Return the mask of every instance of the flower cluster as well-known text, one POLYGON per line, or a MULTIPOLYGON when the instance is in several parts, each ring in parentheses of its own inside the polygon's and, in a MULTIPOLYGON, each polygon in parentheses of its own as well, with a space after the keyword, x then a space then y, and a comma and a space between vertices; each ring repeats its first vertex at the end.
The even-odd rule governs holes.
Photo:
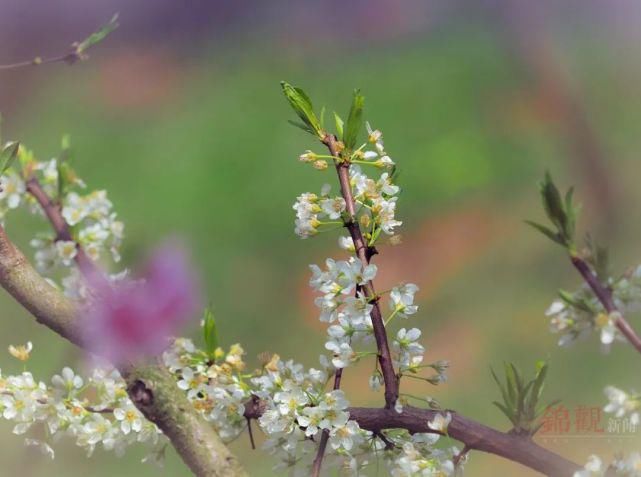
MULTIPOLYGON (((392 476, 452 475, 456 448, 442 449, 436 446, 441 434, 446 436, 451 414, 438 415, 425 425, 433 432, 411 434, 399 428, 372 433, 350 418, 348 401, 343 390, 328 387, 332 377, 364 356, 377 357, 371 314, 386 298, 389 315, 381 318, 387 328, 394 318, 405 319, 419 311, 413 300, 419 287, 408 282, 381 293, 373 292, 377 268, 356 258, 353 238, 339 237, 339 247, 352 253, 350 259, 339 261, 328 259, 323 269, 313 264, 310 285, 319 295, 314 302, 320 309, 320 320, 328 324, 327 355, 320 355, 320 366, 311 369, 273 354, 263 359, 261 368, 247 373, 243 347, 234 344, 226 350, 219 347, 211 316, 203 320, 205 349, 199 349, 190 339, 178 338, 162 354, 163 362, 196 410, 208 421, 225 441, 233 441, 248 425, 244 408, 259 399, 261 412, 257 423, 266 436, 264 447, 277 458, 279 468, 288 468, 301 475, 308 475, 320 441, 327 438, 324 466, 336 466, 351 475, 361 475, 364 468, 382 454, 392 476)), ((19 167, 10 167, 0 180, 0 219, 6 211, 26 204, 35 213, 45 213, 32 184, 36 184, 60 212, 69 228, 70 240, 61 240, 49 232, 33 239, 38 269, 49 274, 59 267, 71 270, 61 281, 66 294, 87 302, 87 314, 95 329, 85 337, 90 349, 97 343, 122 351, 127 360, 137 358, 126 351, 134 345, 144 345, 152 327, 159 328, 163 338, 169 333, 162 318, 192 307, 192 301, 179 299, 191 296, 179 284, 194 288, 170 253, 163 252, 141 284, 128 279, 125 273, 110 277, 106 283, 91 284, 91 294, 73 264, 81 248, 95 262, 108 253, 117 262, 124 229, 104 191, 81 193, 85 186, 70 167, 66 145, 62 157, 39 163, 31 152, 20 146, 18 155, 19 167)), ((121 454, 130 444, 143 443, 153 450, 148 460, 160 460, 167 441, 158 428, 144 418, 127 396, 124 383, 117 371, 97 369, 86 379, 67 367, 48 384, 36 381, 30 373, 0 378, 0 413, 15 423, 14 432, 22 435, 35 425, 43 425, 54 440, 67 434, 91 454, 98 445, 121 454)), ((296 232, 303 239, 354 221, 362 232, 367 247, 375 246, 383 233, 397 244, 396 230, 402 223, 395 217, 399 188, 394 182, 395 165, 385 149, 381 132, 367 125, 368 141, 349 152, 339 140, 340 157, 322 156, 307 150, 299 159, 322 171, 328 168, 328 160, 347 169, 353 204, 346 204, 347 195, 333 195, 329 184, 322 187, 320 194, 301 193, 293 207, 296 212, 296 232), (363 172, 368 167, 378 171, 373 179, 363 172), (354 205, 355 217, 348 215, 354 205)), ((416 328, 400 328, 391 341, 396 377, 417 375, 422 368, 431 367, 437 374, 423 379, 435 385, 445 379, 446 361, 423 365, 424 347, 418 342, 422 332, 416 328)), ((9 349, 13 357, 26 362, 32 350, 31 343, 9 349)), ((383 380, 377 359, 369 386, 378 390, 383 380)), ((53 455, 49 442, 28 438, 25 442, 53 455)), ((117 362, 119 358, 101 349, 100 353, 117 362)), ((403 410, 400 399, 396 411, 403 410)))
POLYGON ((353 257, 346 261, 336 261, 328 258, 325 271, 316 265, 311 265, 312 275, 310 282, 311 288, 324 294, 315 299, 316 304, 321 310, 320 321, 330 323, 328 330, 329 338, 325 346, 334 356, 332 362, 335 367, 340 368, 346 367, 357 359, 358 355, 353 351, 352 346, 357 339, 368 343, 372 334, 372 324, 370 316, 373 306, 364 291, 355 292, 375 278, 377 267, 371 264, 363 267, 362 263, 353 257))
POLYGON ((608 400, 608 404, 604 408, 604 412, 613 414, 617 418, 621 418, 625 416, 629 417, 631 424, 635 426, 639 425, 641 421, 640 417, 641 413, 641 395, 637 394, 629 394, 613 386, 609 386, 604 389, 604 392, 608 400))
MULTIPOLYGON (((618 312, 607 313, 598 299, 592 292, 586 284, 574 293, 561 292, 561 297, 553 302, 545 313, 550 318, 550 330, 561 335, 558 344, 565 347, 578 339, 584 338, 596 331, 599 335, 603 351, 608 351, 614 342, 627 342, 616 326, 615 321, 620 316, 618 312)), ((624 314, 638 312, 641 308, 641 266, 638 266, 628 273, 617 279, 610 278, 606 285, 612 290, 613 298, 618 310, 624 314)))
POLYGON ((331 191, 331 185, 325 184, 322 188, 320 195, 312 193, 300 194, 292 208, 296 211, 295 231, 301 238, 307 238, 318 233, 320 226, 342 224, 341 217, 346 207, 345 200, 341 197, 330 195, 331 191))
POLYGON ((402 443, 386 453, 385 458, 390 474, 394 477, 435 476, 453 475, 455 470, 453 459, 459 452, 459 448, 454 447, 443 449, 436 448, 435 445, 439 439, 439 434, 417 433, 409 435, 405 432, 400 432, 396 439, 402 443))
MULTIPOLYGON (((157 462, 162 457, 167 441, 156 426, 144 418, 128 397, 123 380, 116 370, 95 369, 90 377, 83 378, 68 367, 64 367, 60 374, 53 376, 49 385, 41 381, 36 381, 30 372, 25 371, 17 375, 0 376, 0 412, 3 418, 14 423, 13 434, 24 435, 36 426, 44 426, 47 436, 51 436, 52 442, 66 436, 71 438, 90 455, 99 445, 106 450, 112 450, 121 456, 127 447, 138 443, 143 444, 151 451, 145 459, 157 462)), ((39 448, 53 459, 54 453, 49 441, 26 437, 25 444, 39 448)), ((10 347, 10 353, 25 362, 32 348, 30 344, 25 347, 10 347), (27 354, 15 351, 28 350, 27 354)))
POLYGON ((298 462, 297 469, 302 475, 309 475, 307 467, 311 464, 315 451, 314 443, 318 443, 322 433, 327 432, 329 436, 328 453, 333 455, 332 462, 344 468, 360 469, 364 463, 358 459, 370 446, 371 432, 360 429, 356 422, 350 421, 347 409, 349 403, 341 390, 325 391, 330 366, 325 357, 321 358, 321 369, 304 370, 302 366, 289 361, 285 363, 275 355, 265 367, 263 375, 253 379, 253 384, 260 390, 255 393, 266 402, 266 409, 259 421, 261 429, 269 436, 265 446, 280 462, 280 466, 292 466, 298 462))
MULTIPOLYGON (((97 261, 103 258, 107 252, 112 260, 117 263, 120 259, 120 248, 124 233, 124 226, 117 216, 104 190, 97 190, 81 195, 78 191, 86 188, 84 183, 70 166, 68 158, 69 154, 67 141, 64 140, 61 157, 39 162, 31 151, 20 145, 17 155, 17 164, 8 168, 0 178, 0 222, 9 210, 24 205, 34 214, 44 215, 42 206, 30 190, 27 184, 35 185, 46 195, 52 206, 59 208, 70 229, 71 240, 62 240, 50 231, 40 233, 30 242, 35 251, 35 263, 38 270, 42 273, 52 277, 55 270, 61 267, 67 269, 72 266, 80 245, 92 260, 97 261)), ((73 272, 62 280, 65 291, 77 295, 78 285, 73 272)))
MULTIPOLYGON (((373 166, 377 168, 392 169, 394 163, 384 149, 382 134, 379 130, 374 130, 367 124, 369 134, 368 141, 359 148, 348 158, 331 158, 335 161, 347 160, 350 165, 350 184, 357 209, 356 218, 364 231, 364 235, 370 246, 377 242, 382 231, 389 236, 394 236, 396 228, 403 223, 395 218, 397 197, 400 189, 393 182, 393 172, 383 172, 377 180, 369 178, 363 171, 361 166, 373 166), (374 150, 367 150, 368 145, 374 146, 374 150)), ((295 233, 305 239, 317 234, 324 225, 342 224, 341 218, 345 211, 345 200, 341 197, 330 197, 330 185, 325 185, 322 189, 320 195, 308 192, 300 195, 293 207, 296 212, 295 233)), ((318 155, 309 150, 300 156, 301 161, 317 164, 322 161, 325 167, 316 167, 323 170, 327 167, 325 161, 318 158, 327 157, 318 155)), ((343 237, 340 242, 342 248, 353 249, 353 244, 349 238, 343 237)))
POLYGON ((212 356, 195 347, 191 340, 180 338, 163 354, 164 363, 176 377, 178 387, 186 392, 188 398, 205 419, 211 422, 223 440, 231 440, 245 429, 244 405, 251 396, 251 390, 247 381, 248 375, 244 374, 245 364, 243 360, 244 350, 238 345, 232 345, 227 353, 219 347, 212 356))
POLYGON ((617 458, 608 466, 605 465, 599 456, 591 455, 583 469, 574 473, 574 477, 603 477, 613 475, 627 477, 641 477, 641 453, 637 452, 633 452, 627 456, 622 456, 617 458))
POLYGON ((30 242, 36 251, 35 256, 37 268, 43 273, 48 273, 57 266, 70 267, 76 255, 79 244, 92 260, 97 261, 101 259, 105 251, 109 252, 113 261, 118 262, 120 258, 119 251, 123 237, 124 227, 123 223, 116 219, 116 214, 112 210, 112 203, 108 200, 105 190, 98 190, 82 196, 73 191, 66 195, 62 201, 62 215, 73 232, 73 240, 68 241, 56 240, 55 236, 49 233, 43 233, 30 242))

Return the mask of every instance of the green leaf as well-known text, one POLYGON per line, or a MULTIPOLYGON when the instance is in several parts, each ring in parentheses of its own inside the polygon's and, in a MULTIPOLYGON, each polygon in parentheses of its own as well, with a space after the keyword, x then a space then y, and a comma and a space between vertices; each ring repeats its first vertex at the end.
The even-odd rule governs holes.
POLYGON ((115 13, 109 22, 104 25, 99 29, 90 35, 85 39, 77 44, 75 48, 75 52, 78 56, 82 56, 85 51, 91 47, 97 44, 103 40, 112 32, 119 27, 118 19, 119 15, 115 13))
POLYGON ((205 350, 209 356, 213 356, 215 351, 218 347, 219 342, 218 339, 218 333, 215 319, 212 311, 210 307, 209 307, 204 310, 203 321, 203 334, 205 345, 205 350))
POLYGON ((313 110, 313 106, 310 99, 302 89, 295 87, 286 82, 282 81, 281 85, 283 92, 291 107, 307 127, 309 132, 321 138, 323 137, 323 132, 318 119, 313 110))
POLYGON ((518 421, 516 418, 506 406, 494 400, 492 404, 496 406, 510 421, 514 426, 518 426, 518 421))
POLYGON ((565 234, 571 242, 574 238, 576 219, 576 214, 578 211, 573 205, 572 203, 574 188, 570 187, 566 193, 565 200, 565 208, 567 219, 565 234))
POLYGON ((363 125, 363 118, 364 96, 360 94, 360 90, 355 90, 353 96, 352 104, 350 110, 346 124, 343 137, 343 141, 347 149, 353 150, 356 144, 358 137, 363 125))
POLYGON ((344 122, 336 112, 334 112, 334 116, 337 134, 337 136, 339 140, 343 140, 343 130, 344 122))
POLYGON ((513 367, 506 362, 504 365, 505 370, 506 382, 506 386, 509 399, 506 404, 507 404, 512 408, 516 408, 518 393, 518 387, 516 382, 516 378, 513 371, 513 367))
POLYGON ((490 368, 491 373, 502 395, 503 400, 506 405, 508 405, 509 401, 507 391, 506 389, 498 378, 496 374, 492 368, 490 368))
POLYGON ((554 242, 563 246, 565 246, 563 239, 559 235, 559 234, 544 226, 533 221, 525 220, 524 222, 537 230, 542 233, 554 242))
POLYGON ((544 364, 539 370, 534 381, 534 385, 532 391, 532 395, 535 399, 533 404, 536 405, 542 394, 543 389, 545 381, 547 375, 548 365, 544 364))
POLYGON ((567 218, 564 206, 558 189, 554 183, 549 172, 546 171, 544 179, 540 184, 540 190, 545 211, 548 217, 557 228, 560 233, 565 233, 567 222, 567 218))
POLYGON ((595 313, 596 310, 594 308, 590 303, 583 298, 578 298, 573 294, 567 291, 561 289, 558 290, 558 294, 562 301, 568 305, 577 309, 583 311, 590 313, 595 313))
POLYGON ((313 130, 306 125, 295 121, 290 120, 286 121, 293 126, 298 128, 313 135, 315 134, 313 130))
POLYGON ((18 155, 20 144, 19 142, 11 142, 6 144, 0 153, 0 175, 2 175, 6 172, 9 167, 11 167, 18 155))

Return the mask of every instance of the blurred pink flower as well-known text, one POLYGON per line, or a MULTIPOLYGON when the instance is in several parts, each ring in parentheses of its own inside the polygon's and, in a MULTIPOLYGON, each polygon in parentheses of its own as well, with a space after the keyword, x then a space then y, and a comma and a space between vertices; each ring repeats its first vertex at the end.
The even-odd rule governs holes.
POLYGON ((102 277, 90 280, 95 300, 89 307, 87 317, 84 316, 86 345, 91 352, 108 359, 115 364, 121 364, 147 356, 157 355, 167 347, 170 337, 175 335, 180 329, 200 308, 198 281, 183 248, 173 242, 162 246, 153 253, 140 280, 126 280, 114 284, 109 282, 102 277))

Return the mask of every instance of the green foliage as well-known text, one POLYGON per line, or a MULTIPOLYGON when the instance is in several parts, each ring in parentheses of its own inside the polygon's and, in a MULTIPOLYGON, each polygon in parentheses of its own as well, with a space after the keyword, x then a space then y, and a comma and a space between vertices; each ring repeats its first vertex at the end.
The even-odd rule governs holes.
POLYGON ((17 157, 20 146, 19 142, 9 142, 4 146, 0 152, 0 176, 6 172, 7 170, 13 163, 17 157))
POLYGON ((284 81, 281 81, 281 86, 284 94, 291 106, 303 123, 289 122, 293 125, 302 129, 311 134, 322 138, 324 134, 320 123, 314 112, 312 103, 310 99, 302 89, 295 87, 284 81))
POLYGON ((355 90, 354 93, 352 103, 345 128, 344 130, 343 139, 345 146, 348 150, 353 150, 356 145, 358 137, 363 125, 363 117, 364 97, 359 90, 355 90))
POLYGON ((580 206, 573 204, 573 187, 568 190, 563 198, 553 181, 549 172, 545 173, 544 180, 539 183, 540 192, 544 209, 548 218, 556 230, 531 221, 525 222, 535 228, 556 243, 561 245, 569 250, 573 250, 574 246, 576 219, 580 210, 580 206))
POLYGON ((344 122, 340 116, 336 113, 334 113, 335 123, 336 128, 337 136, 339 140, 343 140, 344 122))
POLYGON ((542 407, 540 402, 548 367, 547 363, 539 361, 536 366, 536 373, 533 379, 526 383, 515 365, 511 363, 504 363, 505 384, 500 381, 492 368, 491 373, 501 393, 503 402, 494 401, 493 404, 509 419, 513 426, 513 432, 524 435, 534 435, 542 425, 536 422, 544 411, 559 401, 554 401, 542 407))
POLYGON ((119 16, 117 12, 110 20, 110 21, 94 32, 81 42, 76 43, 74 53, 80 58, 84 58, 86 50, 102 41, 111 33, 119 27, 118 18, 119 16))
POLYGON ((562 301, 568 305, 578 310, 586 312, 592 314, 597 312, 586 298, 580 294, 574 294, 565 290, 559 290, 558 294, 562 301))
POLYGON ((205 345, 204 349, 210 357, 214 356, 219 344, 218 335, 218 331, 215 319, 212 311, 210 307, 208 307, 204 310, 203 319, 203 336, 205 345))

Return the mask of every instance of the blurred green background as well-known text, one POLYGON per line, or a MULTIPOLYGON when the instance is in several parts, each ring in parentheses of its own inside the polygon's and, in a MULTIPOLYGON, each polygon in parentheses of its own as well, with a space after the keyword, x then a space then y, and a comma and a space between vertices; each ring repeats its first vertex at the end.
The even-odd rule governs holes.
MULTIPOLYGON (((519 2, 342 2, 260 3, 195 2, 191 7, 167 2, 105 2, 95 7, 68 0, 43 7, 4 0, 0 2, 0 63, 58 53, 120 9, 122 27, 83 64, 70 67, 61 65, 0 73, 0 101, 4 137, 24 141, 43 159, 57 154, 61 135, 70 132, 78 171, 91 188, 105 188, 128 229, 123 261, 131 266, 166 235, 180 235, 190 245, 216 313, 224 344, 242 343, 253 366, 259 353, 270 350, 313 366, 322 350, 324 333, 307 287, 308 265, 341 255, 332 232, 303 242, 294 235, 292 203, 297 195, 336 178, 297 163, 297 155, 317 144, 286 122, 293 117, 279 91, 282 78, 304 87, 317 104, 345 114, 354 86, 365 92, 367 119, 384 133, 387 149, 399 166, 402 195, 397 215, 404 221, 402 246, 380 249, 378 287, 383 290, 403 280, 419 284, 421 311, 408 324, 422 328, 428 360, 450 359, 449 382, 436 388, 407 382, 406 391, 435 397, 445 406, 504 430, 509 426, 491 402, 499 397, 488 370, 508 359, 529 370, 542 358, 551 362, 547 397, 562 399, 572 414, 578 405, 603 406, 602 388, 609 383, 628 389, 638 386, 638 374, 630 370, 638 356, 621 345, 602 355, 596 337, 568 349, 559 349, 543 314, 559 287, 572 289, 580 283, 560 250, 523 224, 522 219, 542 219, 536 184, 546 168, 564 185, 574 184, 585 207, 580 226, 609 245, 618 271, 638 261, 639 207, 641 104, 637 99, 641 68, 638 47, 639 9, 628 2, 567 2, 525 6, 519 2)), ((65 476, 158 475, 157 469, 139 463, 142 453, 132 450, 121 460, 99 450, 91 460, 67 441, 59 442, 54 462, 31 451, 4 421, 0 425, 2 475, 65 476)), ((0 298, 0 348, 32 340, 36 348, 29 368, 44 381, 66 364, 81 362, 80 353, 39 326, 4 293, 0 298)), ((609 458, 615 450, 639 448, 640 439, 540 437, 541 443, 583 463, 591 452, 609 458)), ((494 457, 472 453, 467 475, 534 475, 527 470, 494 457)), ((369 368, 348 369, 343 382, 354 404, 380 404, 382 396, 364 391, 369 368)), ((273 475, 265 453, 250 450, 245 435, 232 445, 253 475, 273 475)), ((19 212, 6 220, 9 233, 25 249, 39 223, 19 212)), ((186 469, 173 453, 160 475, 187 475, 186 469)), ((4 374, 21 371, 8 354, 0 362, 4 374)))

